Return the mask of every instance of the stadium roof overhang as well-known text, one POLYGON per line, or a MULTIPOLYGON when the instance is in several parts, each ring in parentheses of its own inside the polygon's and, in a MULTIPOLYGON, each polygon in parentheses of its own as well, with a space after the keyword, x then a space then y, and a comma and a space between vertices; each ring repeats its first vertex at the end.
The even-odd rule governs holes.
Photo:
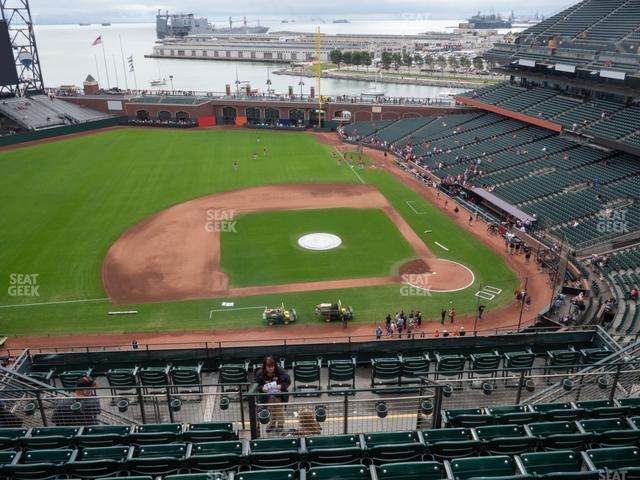
POLYGON ((528 221, 532 222, 536 221, 536 218, 519 209, 497 196, 489 192, 482 188, 477 187, 473 187, 469 189, 471 192, 489 202, 507 214, 522 221, 528 221))

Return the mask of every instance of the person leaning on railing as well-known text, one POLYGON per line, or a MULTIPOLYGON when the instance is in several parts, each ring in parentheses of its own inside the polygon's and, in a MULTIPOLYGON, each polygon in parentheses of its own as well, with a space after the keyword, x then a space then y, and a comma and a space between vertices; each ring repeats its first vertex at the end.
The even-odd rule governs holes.
POLYGON ((55 408, 52 419, 57 426, 82 426, 93 425, 97 423, 96 419, 101 410, 99 399, 94 396, 92 388, 95 387, 95 381, 90 377, 84 376, 79 378, 76 384, 77 388, 73 396, 62 399, 55 408))
POLYGON ((271 355, 264 358, 262 368, 255 373, 255 381, 258 385, 258 391, 264 394, 260 396, 261 403, 265 403, 274 404, 269 407, 271 414, 270 423, 267 428, 267 432, 282 432, 284 425, 284 405, 288 400, 288 395, 279 395, 277 394, 287 392, 291 382, 290 376, 284 369, 278 366, 275 360, 271 355))

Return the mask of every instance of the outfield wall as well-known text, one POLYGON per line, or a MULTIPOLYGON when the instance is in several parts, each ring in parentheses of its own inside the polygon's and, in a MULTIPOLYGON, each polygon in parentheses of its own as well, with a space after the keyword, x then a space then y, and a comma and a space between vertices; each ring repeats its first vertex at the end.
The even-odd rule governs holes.
POLYGON ((23 143, 58 137, 106 128, 127 123, 127 117, 114 117, 95 121, 63 126, 42 130, 22 133, 14 135, 9 135, 0 137, 0 147, 15 145, 23 143))

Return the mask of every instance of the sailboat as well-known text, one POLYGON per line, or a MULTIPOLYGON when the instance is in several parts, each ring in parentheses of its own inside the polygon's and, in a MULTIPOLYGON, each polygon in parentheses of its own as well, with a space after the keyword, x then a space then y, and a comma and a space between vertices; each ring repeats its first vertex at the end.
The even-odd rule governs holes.
POLYGON ((153 79, 150 81, 150 85, 153 86, 165 86, 167 82, 166 83, 166 78, 162 77, 160 73, 160 69, 158 64, 158 77, 157 79, 153 79))
POLYGON ((370 82, 368 87, 361 92, 361 96, 368 97, 381 97, 385 96, 384 90, 378 88, 378 78, 376 75, 374 82, 370 82))

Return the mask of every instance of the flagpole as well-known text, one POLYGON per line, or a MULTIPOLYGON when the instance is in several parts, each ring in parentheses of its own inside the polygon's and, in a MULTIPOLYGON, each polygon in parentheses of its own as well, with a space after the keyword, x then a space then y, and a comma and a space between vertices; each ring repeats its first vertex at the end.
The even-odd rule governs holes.
POLYGON ((101 36, 100 38, 100 42, 102 49, 103 53, 103 57, 105 66, 107 82, 107 91, 110 87, 110 82, 107 63, 105 50, 104 45, 104 41, 101 36))
POLYGON ((128 91, 129 89, 128 85, 128 81, 126 69, 125 60, 123 51, 121 35, 119 35, 119 40, 121 53, 121 57, 123 66, 123 71, 125 83, 126 90, 128 91))
POLYGON ((99 84, 101 84, 101 81, 100 76, 98 63, 97 58, 97 57, 94 53, 94 58, 96 69, 98 81, 99 84))
POLYGON ((115 75, 116 87, 120 88, 119 87, 119 80, 117 71, 117 67, 115 54, 112 55, 113 60, 115 75))

